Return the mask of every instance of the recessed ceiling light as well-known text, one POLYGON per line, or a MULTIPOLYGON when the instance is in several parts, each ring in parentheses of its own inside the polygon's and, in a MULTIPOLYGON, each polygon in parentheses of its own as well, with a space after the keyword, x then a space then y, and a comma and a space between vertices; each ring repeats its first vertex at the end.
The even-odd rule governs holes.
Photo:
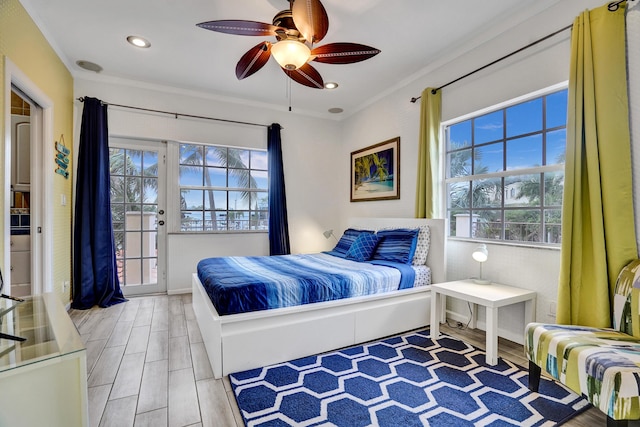
POLYGON ((334 82, 327 82, 324 84, 324 88, 327 89, 334 89, 338 87, 339 86, 338 83, 334 82))
POLYGON ((150 42, 147 40, 139 36, 127 36, 127 41, 131 44, 137 47, 143 48, 147 48, 151 46, 150 42))
POLYGON ((343 109, 338 107, 334 107, 329 109, 328 112, 333 113, 342 113, 344 111, 343 109))
POLYGON ((86 70, 91 71, 98 73, 104 69, 99 65, 95 63, 89 61, 83 60, 79 60, 75 62, 78 66, 86 70))

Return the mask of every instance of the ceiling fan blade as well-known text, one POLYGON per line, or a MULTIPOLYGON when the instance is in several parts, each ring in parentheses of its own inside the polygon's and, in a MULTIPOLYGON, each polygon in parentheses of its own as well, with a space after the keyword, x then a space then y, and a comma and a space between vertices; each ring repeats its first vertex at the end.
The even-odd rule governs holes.
POLYGON ((262 42, 252 48, 243 55, 237 64, 236 69, 236 75, 239 81, 253 74, 261 69, 266 63, 270 57, 271 43, 267 42, 262 42))
POLYGON ((282 68, 285 73, 292 79, 298 83, 312 88, 323 89, 324 87, 324 83, 322 78, 318 71, 308 63, 295 70, 287 70, 282 68))
POLYGON ((297 28, 303 35, 308 42, 316 43, 323 39, 328 30, 329 24, 328 17, 325 8, 319 0, 294 0, 291 9, 294 22, 297 28))
POLYGON ((315 55, 314 61, 333 64, 348 64, 367 60, 381 52, 382 51, 369 46, 353 43, 333 43, 317 47, 311 51, 312 58, 315 55))
POLYGON ((218 20, 214 21, 209 21, 196 24, 198 27, 209 30, 229 34, 251 36, 275 36, 277 30, 285 30, 282 28, 271 24, 254 21, 240 20, 218 20))

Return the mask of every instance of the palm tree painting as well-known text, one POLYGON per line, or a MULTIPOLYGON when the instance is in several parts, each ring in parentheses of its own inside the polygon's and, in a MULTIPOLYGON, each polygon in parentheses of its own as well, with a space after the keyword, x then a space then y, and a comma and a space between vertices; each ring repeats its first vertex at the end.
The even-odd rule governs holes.
POLYGON ((351 153, 351 201, 379 200, 400 198, 399 174, 399 150, 400 138, 398 137, 351 153))

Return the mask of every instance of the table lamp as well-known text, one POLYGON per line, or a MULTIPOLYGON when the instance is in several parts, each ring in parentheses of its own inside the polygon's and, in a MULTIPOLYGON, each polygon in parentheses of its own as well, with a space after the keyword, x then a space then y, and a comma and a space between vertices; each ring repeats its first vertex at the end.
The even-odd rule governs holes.
POLYGON ((488 257, 488 250, 485 244, 481 244, 472 251, 472 256, 475 261, 479 262, 480 266, 480 274, 479 278, 473 278, 474 282, 478 284, 490 284, 490 281, 482 278, 482 267, 483 263, 487 261, 488 257))
POLYGON ((328 239, 332 236, 333 236, 335 240, 336 238, 336 242, 338 240, 334 233, 333 229, 331 229, 324 231, 323 234, 326 239, 328 239))

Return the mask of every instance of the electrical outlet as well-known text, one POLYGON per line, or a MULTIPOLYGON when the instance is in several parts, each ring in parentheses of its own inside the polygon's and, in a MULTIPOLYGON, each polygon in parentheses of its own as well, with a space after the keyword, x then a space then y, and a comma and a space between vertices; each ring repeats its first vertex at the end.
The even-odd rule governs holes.
POLYGON ((555 316, 556 314, 557 304, 555 301, 551 301, 549 307, 549 315, 551 316, 555 316))
POLYGON ((70 285, 70 281, 66 280, 64 281, 63 282, 63 293, 65 293, 69 292, 70 285))

